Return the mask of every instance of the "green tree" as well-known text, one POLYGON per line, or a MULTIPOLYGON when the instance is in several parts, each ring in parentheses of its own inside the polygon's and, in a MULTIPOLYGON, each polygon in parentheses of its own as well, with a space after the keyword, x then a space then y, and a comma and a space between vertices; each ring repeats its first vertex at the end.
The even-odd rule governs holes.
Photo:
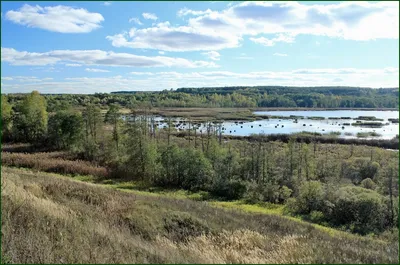
POLYGON ((2 95, 1 98, 1 117, 2 135, 1 137, 2 141, 5 137, 7 139, 10 135, 11 126, 12 118, 12 107, 10 103, 9 105, 8 98, 4 95, 2 95))
POLYGON ((322 185, 321 182, 317 181, 306 181, 300 186, 299 190, 299 194, 297 198, 299 213, 306 214, 310 213, 312 211, 320 211, 323 206, 324 194, 324 190, 322 185))
POLYGON ((17 140, 24 142, 37 143, 41 141, 45 136, 47 131, 48 115, 46 108, 46 101, 44 97, 40 95, 38 91, 33 91, 31 94, 26 96, 21 103, 17 108, 17 111, 14 116, 14 120, 13 133, 17 138, 17 140))
POLYGON ((67 111, 59 111, 54 116, 50 116, 48 124, 49 124, 48 134, 49 138, 49 143, 54 146, 60 149, 69 149, 78 148, 83 136, 83 121, 82 116, 78 113, 67 111))
POLYGON ((119 106, 115 104, 111 104, 109 109, 105 116, 105 122, 111 124, 113 127, 112 138, 115 143, 117 149, 117 151, 119 147, 120 135, 119 129, 120 125, 120 119, 121 115, 119 111, 120 109, 120 107, 119 106))
POLYGON ((376 192, 371 190, 353 186, 346 186, 339 189, 336 193, 336 199, 333 203, 334 205, 332 213, 329 216, 330 221, 335 225, 339 226, 344 225, 346 226, 354 232, 365 234, 372 232, 379 232, 384 230, 387 217, 386 213, 386 206, 384 202, 384 197, 376 192))
POLYGON ((100 130, 102 123, 101 111, 99 107, 95 106, 96 105, 89 104, 83 112, 83 117, 85 125, 85 133, 87 141, 90 137, 96 144, 98 142, 98 138, 100 130))

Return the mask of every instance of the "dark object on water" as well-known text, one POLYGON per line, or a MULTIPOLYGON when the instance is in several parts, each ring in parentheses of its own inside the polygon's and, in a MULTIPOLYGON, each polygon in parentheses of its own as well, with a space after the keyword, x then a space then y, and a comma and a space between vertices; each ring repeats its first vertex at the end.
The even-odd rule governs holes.
POLYGON ((285 125, 280 126, 283 128, 284 126, 285 125))
POLYGON ((250 127, 253 128, 253 125, 250 127))
POLYGON ((325 129, 322 129, 322 131, 325 131, 325 129))
POLYGON ((243 126, 239 126, 242 128, 243 128, 243 126))
POLYGON ((259 124, 260 127, 263 125, 259 124))
POLYGON ((303 124, 303 126, 306 126, 306 124, 303 124))
POLYGON ((312 124, 308 125, 311 126, 312 126, 312 124))
POLYGON ((342 129, 345 129, 344 125, 343 127, 342 125, 342 129))

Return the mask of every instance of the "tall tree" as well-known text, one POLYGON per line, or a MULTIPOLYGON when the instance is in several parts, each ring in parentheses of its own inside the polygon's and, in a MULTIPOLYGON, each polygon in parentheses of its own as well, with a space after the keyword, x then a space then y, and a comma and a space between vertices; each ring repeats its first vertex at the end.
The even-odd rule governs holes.
POLYGON ((100 129, 102 121, 101 115, 101 111, 99 107, 89 104, 83 112, 83 116, 85 124, 85 129, 87 141, 90 137, 96 144, 98 140, 98 136, 100 129))
POLYGON ((1 137, 3 141, 3 139, 8 137, 10 132, 12 119, 12 108, 11 104, 9 104, 7 97, 4 95, 2 95, 1 98, 1 119, 2 133, 1 137))
POLYGON ((120 108, 119 106, 115 104, 111 104, 109 109, 105 117, 105 122, 110 124, 114 127, 113 128, 112 138, 116 145, 117 151, 119 147, 120 132, 119 134, 120 115, 121 116, 120 111, 119 113, 120 108))
POLYGON ((82 116, 78 113, 67 111, 58 111, 57 113, 49 118, 48 134, 49 138, 49 143, 60 149, 69 149, 75 147, 79 147, 78 144, 82 139, 83 125, 83 121, 82 116))
POLYGON ((40 95, 38 91, 33 91, 32 93, 26 96, 18 107, 14 117, 13 135, 16 135, 18 140, 25 142, 37 143, 43 139, 47 131, 48 115, 46 108, 46 101, 44 97, 40 95))

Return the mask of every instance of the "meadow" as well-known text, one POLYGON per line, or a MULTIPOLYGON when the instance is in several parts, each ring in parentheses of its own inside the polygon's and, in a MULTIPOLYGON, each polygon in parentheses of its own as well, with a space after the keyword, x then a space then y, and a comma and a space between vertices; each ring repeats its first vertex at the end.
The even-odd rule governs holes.
POLYGON ((394 263, 398 263, 398 247, 397 232, 388 232, 377 237, 364 237, 344 232, 325 230, 307 223, 291 220, 278 215, 237 209, 216 207, 208 203, 159 195, 152 195, 130 191, 126 192, 77 181, 58 175, 11 168, 2 166, 2 262, 7 263, 394 263))

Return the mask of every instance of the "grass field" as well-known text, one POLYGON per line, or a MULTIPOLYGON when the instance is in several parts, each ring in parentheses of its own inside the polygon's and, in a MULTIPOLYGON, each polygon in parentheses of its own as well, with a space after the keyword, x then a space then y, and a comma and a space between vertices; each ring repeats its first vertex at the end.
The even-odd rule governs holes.
POLYGON ((229 205, 218 205, 170 196, 132 191, 126 192, 103 186, 76 181, 53 173, 33 172, 29 170, 2 167, 2 254, 3 262, 16 263, 398 263, 398 234, 389 232, 377 238, 363 237, 342 232, 333 232, 296 220, 292 220, 279 215, 280 209, 254 206, 250 209, 233 202, 229 205))

